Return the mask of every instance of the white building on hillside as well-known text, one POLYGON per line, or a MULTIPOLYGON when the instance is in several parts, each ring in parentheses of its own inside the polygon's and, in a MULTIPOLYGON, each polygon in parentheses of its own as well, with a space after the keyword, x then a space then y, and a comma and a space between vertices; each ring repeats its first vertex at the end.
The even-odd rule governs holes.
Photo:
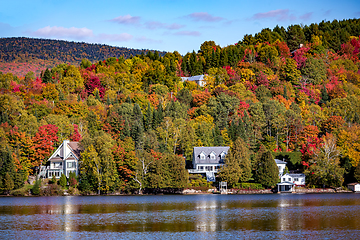
POLYGON ((68 178, 70 172, 75 172, 78 176, 78 164, 80 157, 80 146, 79 142, 71 142, 68 140, 64 140, 63 142, 56 150, 48 160, 45 166, 41 167, 39 176, 43 178, 51 178, 54 176, 59 179, 62 173, 68 178))
POLYGON ((215 182, 215 173, 217 173, 219 168, 225 163, 225 158, 230 148, 226 146, 218 146, 216 147, 194 147, 193 156, 193 169, 188 169, 189 173, 196 174, 204 174, 208 181, 215 182))

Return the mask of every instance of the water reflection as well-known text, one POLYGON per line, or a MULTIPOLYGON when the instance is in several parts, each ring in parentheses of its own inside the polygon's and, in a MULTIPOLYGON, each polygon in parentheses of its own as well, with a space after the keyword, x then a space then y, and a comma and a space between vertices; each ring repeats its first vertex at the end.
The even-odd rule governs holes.
POLYGON ((286 195, 280 195, 278 202, 278 229, 282 231, 284 231, 294 229, 302 229, 303 227, 303 219, 302 214, 297 214, 303 205, 304 203, 304 199, 302 198, 290 198, 286 195))
POLYGON ((0 233, 11 234, 15 238, 22 238, 22 233, 29 233, 28 239, 35 233, 41 236, 45 232, 51 236, 62 233, 61 237, 76 238, 81 238, 80 233, 87 233, 96 238, 106 233, 137 233, 147 239, 150 234, 158 234, 159 237, 168 236, 184 238, 190 236, 217 238, 223 236, 230 239, 233 234, 245 233, 251 238, 276 237, 280 234, 286 238, 298 237, 299 232, 308 232, 321 237, 321 233, 340 236, 360 234, 358 224, 358 217, 360 213, 360 194, 328 194, 318 195, 275 194, 271 195, 216 195, 170 196, 118 196, 72 197, 0 198, 0 233), (189 233, 199 233, 194 235, 189 233))
POLYGON ((215 199, 209 200, 204 196, 204 198, 200 199, 196 204, 195 210, 196 208, 198 211, 202 211, 196 214, 196 226, 197 230, 202 231, 216 231, 217 227, 218 204, 218 203, 215 199))

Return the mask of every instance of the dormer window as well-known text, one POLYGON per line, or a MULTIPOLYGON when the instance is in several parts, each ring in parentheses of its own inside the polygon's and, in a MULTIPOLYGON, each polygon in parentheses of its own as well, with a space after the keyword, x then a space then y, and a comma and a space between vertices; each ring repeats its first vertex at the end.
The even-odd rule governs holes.
POLYGON ((220 159, 223 160, 224 160, 226 155, 225 152, 222 152, 220 155, 220 159))
POLYGON ((216 158, 216 156, 214 152, 210 153, 210 158, 211 160, 215 160, 216 158))
POLYGON ((200 154, 200 159, 203 160, 205 160, 205 154, 203 153, 200 154))

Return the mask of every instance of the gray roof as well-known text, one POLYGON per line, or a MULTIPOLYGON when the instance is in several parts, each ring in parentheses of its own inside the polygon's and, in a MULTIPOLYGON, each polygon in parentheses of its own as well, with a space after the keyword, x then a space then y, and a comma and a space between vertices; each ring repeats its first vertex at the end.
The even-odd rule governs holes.
POLYGON ((281 160, 277 159, 275 159, 276 164, 287 164, 287 163, 281 160))
POLYGON ((193 158, 193 163, 196 164, 205 164, 203 163, 220 164, 225 162, 221 159, 220 154, 224 152, 226 154, 228 153, 229 149, 229 147, 227 146, 219 146, 215 147, 194 147, 193 158), (215 159, 211 159, 209 155, 213 152, 215 155, 215 159), (200 159, 200 154, 203 153, 205 154, 205 159, 200 159))
POLYGON ((284 177, 286 175, 293 177, 305 177, 305 174, 301 173, 297 174, 286 174, 281 177, 284 177))
POLYGON ((205 75, 195 75, 197 76, 192 76, 188 78, 188 81, 194 81, 203 80, 204 76, 205 75))
POLYGON ((197 75, 195 76, 185 77, 181 77, 181 78, 184 82, 185 80, 190 81, 197 81, 202 80, 204 79, 204 75, 197 75))

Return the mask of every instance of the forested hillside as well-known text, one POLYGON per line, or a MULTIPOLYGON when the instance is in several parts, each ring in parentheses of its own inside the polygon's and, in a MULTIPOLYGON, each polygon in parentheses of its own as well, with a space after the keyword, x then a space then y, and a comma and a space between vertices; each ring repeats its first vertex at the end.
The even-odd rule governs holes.
MULTIPOLYGON (((34 71, 31 67, 31 65, 36 66, 35 71, 40 72, 48 67, 53 67, 61 63, 67 63, 77 65, 81 60, 85 58, 92 62, 102 61, 110 57, 121 57, 127 58, 149 51, 144 49, 133 49, 122 47, 116 47, 100 44, 92 44, 81 42, 73 42, 58 40, 43 39, 18 37, 16 38, 0 38, 0 71, 15 73, 25 63, 30 69, 27 71, 34 71)), ((27 73, 19 72, 23 76, 27 73)), ((165 53, 161 51, 160 55, 164 55, 165 53)))
POLYGON ((24 77, 18 77, 9 73, 0 75, 1 92, 0 101, 0 134, 2 163, 0 186, 3 191, 8 191, 21 185, 21 178, 26 179, 29 174, 34 174, 34 167, 44 164, 55 148, 65 139, 81 142, 83 149, 80 170, 81 183, 78 187, 84 192, 96 192, 99 188, 103 194, 115 191, 131 192, 135 189, 171 189, 207 185, 202 178, 188 178, 184 158, 189 166, 194 146, 232 146, 229 155, 217 178, 228 182, 230 187, 238 187, 245 183, 259 183, 268 188, 277 184, 277 174, 269 171, 274 169, 274 157, 287 160, 289 170, 305 172, 308 186, 326 186, 339 187, 346 183, 360 180, 360 25, 360 19, 349 20, 328 22, 306 26, 295 25, 284 28, 265 29, 254 36, 247 35, 237 44, 221 47, 212 41, 203 42, 199 51, 182 56, 177 52, 167 53, 163 56, 150 52, 127 59, 123 57, 112 57, 94 63, 84 58, 79 65, 60 64, 46 71, 38 79, 30 72, 24 77), (194 82, 182 82, 180 77, 205 74, 206 86, 201 88, 194 82))

